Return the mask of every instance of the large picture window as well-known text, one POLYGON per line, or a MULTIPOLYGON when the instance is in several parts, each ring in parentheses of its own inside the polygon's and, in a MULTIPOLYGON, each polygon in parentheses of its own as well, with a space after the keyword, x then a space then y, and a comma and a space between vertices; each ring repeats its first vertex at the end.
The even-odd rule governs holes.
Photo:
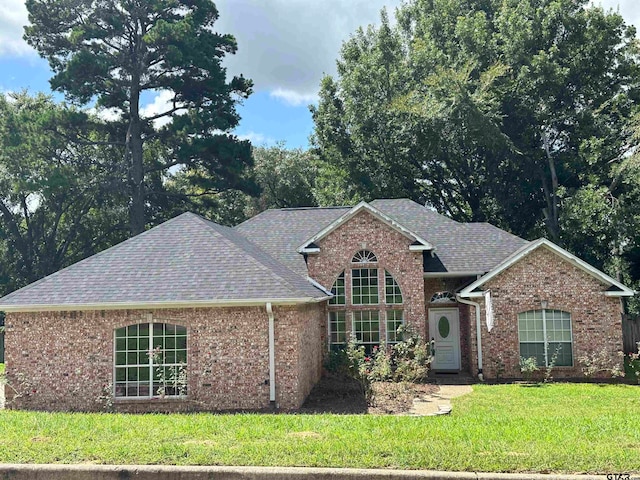
POLYGON ((375 346, 380 345, 380 332, 379 311, 353 311, 353 332, 360 344, 364 345, 366 353, 370 354, 375 346))
POLYGON ((518 315, 518 325, 520 348, 520 356, 525 358, 534 357, 539 366, 548 366, 556 355, 556 366, 573 366, 572 349, 572 340, 571 317, 570 313, 558 310, 543 309, 524 312, 518 315))
POLYGON ((158 323, 144 323, 120 328, 115 331, 115 397, 131 397, 182 396, 187 394, 186 370, 187 366, 187 341, 186 328, 177 325, 158 323))
POLYGON ((352 280, 352 305, 362 305, 379 304, 378 288, 378 268, 361 268, 351 270, 352 280))

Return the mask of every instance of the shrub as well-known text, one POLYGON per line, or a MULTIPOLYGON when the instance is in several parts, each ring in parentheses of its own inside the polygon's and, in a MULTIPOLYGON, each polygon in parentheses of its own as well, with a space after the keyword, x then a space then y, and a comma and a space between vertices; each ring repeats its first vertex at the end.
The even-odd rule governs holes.
POLYGON ((627 357, 627 370, 631 378, 635 380, 640 384, 640 342, 638 342, 637 345, 639 353, 629 353, 627 357))
POLYGON ((535 372, 539 370, 537 363, 536 357, 530 357, 526 358, 524 357, 520 357, 519 366, 520 366, 520 370, 524 377, 526 381, 531 381, 532 378, 535 372))
POLYGON ((601 373, 610 375, 613 377, 617 377, 623 375, 618 362, 612 359, 610 353, 606 348, 602 348, 602 349, 588 353, 578 357, 578 361, 582 366, 581 370, 584 376, 588 378, 592 378, 596 375, 601 373))
POLYGON ((402 336, 403 340, 392 347, 393 380, 415 383, 423 381, 427 378, 431 361, 431 357, 429 345, 425 342, 421 336, 412 330, 406 327, 400 327, 399 330, 402 336))
POLYGON ((402 329, 403 340, 388 349, 383 345, 374 347, 372 354, 367 356, 364 346, 360 345, 354 335, 351 336, 343 355, 338 353, 329 354, 325 364, 340 371, 346 356, 346 371, 353 378, 357 380, 368 403, 372 404, 373 396, 372 383, 383 381, 406 382, 416 383, 424 380, 427 376, 431 359, 429 346, 425 343, 421 336, 408 329, 402 329))

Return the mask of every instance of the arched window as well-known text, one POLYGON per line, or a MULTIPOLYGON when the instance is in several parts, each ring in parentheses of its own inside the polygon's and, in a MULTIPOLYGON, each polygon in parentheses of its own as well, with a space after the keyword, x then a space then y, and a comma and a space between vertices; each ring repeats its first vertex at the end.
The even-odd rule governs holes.
POLYGON ((366 250, 360 250, 354 255, 352 259, 352 263, 377 263, 377 258, 373 252, 366 250))
POLYGON ((329 305, 345 305, 346 301, 345 288, 345 273, 344 271, 338 276, 331 289, 331 293, 335 296, 329 300, 329 305))
POLYGON ((162 397, 183 396, 187 394, 187 337, 186 328, 178 325, 158 323, 143 323, 115 329, 115 397, 162 397))
POLYGON ((394 278, 389 272, 385 270, 385 298, 386 304, 390 305, 395 304, 402 304, 403 302, 402 294, 400 288, 398 284, 394 278))
POLYGON ((538 366, 547 366, 552 363, 555 356, 555 366, 573 366, 572 347, 572 336, 571 317, 570 313, 559 310, 542 309, 528 311, 518 314, 518 326, 520 350, 520 356, 526 358, 535 357, 538 366))
POLYGON ((456 298, 454 294, 448 291, 442 291, 440 292, 436 292, 431 298, 430 303, 456 303, 456 298))

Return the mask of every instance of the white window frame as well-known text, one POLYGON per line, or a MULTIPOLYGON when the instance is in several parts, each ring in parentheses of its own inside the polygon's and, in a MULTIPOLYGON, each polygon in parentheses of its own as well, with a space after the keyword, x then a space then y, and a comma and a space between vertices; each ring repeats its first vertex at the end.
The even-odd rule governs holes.
MULTIPOLYGON (((128 400, 149 399, 162 397, 167 398, 184 398, 189 394, 187 389, 187 395, 175 394, 168 394, 160 395, 154 390, 155 376, 154 368, 177 368, 181 366, 188 369, 189 357, 189 350, 188 329, 184 326, 167 322, 156 321, 135 323, 114 329, 113 334, 113 395, 116 400, 128 400), (163 325, 163 333, 162 338, 166 339, 172 337, 165 334, 165 330, 167 325, 184 329, 184 335, 173 335, 174 338, 185 336, 185 362, 173 362, 158 364, 154 363, 153 355, 148 354, 155 349, 154 344, 154 325, 163 325), (118 369, 123 369, 126 376, 129 368, 149 368, 149 374, 148 385, 149 391, 149 395, 126 395, 129 384, 138 384, 138 393, 140 386, 146 381, 134 380, 117 381, 118 369), (139 356, 142 351, 139 346, 134 350, 129 350, 128 342, 130 338, 149 338, 149 345, 147 356, 148 360, 144 363, 129 364, 128 359, 125 364, 117 364, 117 358, 118 353, 124 353, 125 357, 134 352, 139 356), (149 329, 149 333, 148 337, 140 337, 139 333, 135 336, 129 336, 128 331, 129 327, 135 326, 138 327, 138 333, 141 325, 146 325, 149 329), (126 350, 118 350, 117 344, 119 339, 124 339, 126 343, 126 350), (125 391, 125 395, 117 395, 118 387, 124 384, 125 391), (117 331, 125 328, 125 337, 118 337, 117 331)), ((165 349, 176 353, 183 350, 175 348, 171 349, 165 349)), ((177 388, 175 384, 171 388, 177 388)))
POLYGON ((340 345, 345 345, 348 340, 348 332, 347 327, 348 323, 347 316, 347 311, 344 309, 337 310, 329 310, 327 318, 328 334, 328 346, 330 351, 333 346, 340 345), (338 315, 343 313, 344 317, 343 321, 344 325, 344 342, 333 342, 333 335, 334 333, 338 334, 339 332, 333 330, 333 324, 337 325, 339 323, 338 320, 332 322, 332 315, 338 315))
MULTIPOLYGON (((364 267, 362 268, 355 268, 351 270, 351 305, 380 305, 380 288, 379 275, 380 269, 364 267), (359 303, 355 301, 355 288, 363 288, 361 279, 367 278, 367 288, 372 289, 371 280, 375 279, 376 297, 378 301, 363 303, 362 301, 364 296, 361 291, 359 295, 360 299, 359 303), (361 272, 367 270, 367 276, 354 276, 354 271, 357 270, 361 272), (360 283, 358 287, 353 284, 356 280, 360 283), (375 270, 375 274, 370 273, 375 270)), ((373 296, 370 292, 365 296, 370 300, 373 296)))
POLYGON ((331 287, 331 291, 334 295, 329 301, 329 305, 342 306, 346 306, 346 273, 344 270, 336 279, 331 287), (343 282, 341 288, 342 292, 340 295, 338 288, 340 288, 338 284, 339 280, 343 282), (342 299, 342 302, 339 302, 338 299, 342 299))
MULTIPOLYGON (((520 344, 524 343, 527 344, 543 344, 544 350, 545 367, 549 366, 550 359, 554 354, 549 352, 549 343, 558 343, 569 344, 571 349, 571 365, 556 365, 559 367, 564 367, 569 368, 575 365, 573 350, 574 344, 572 326, 572 316, 570 312, 562 310, 545 308, 547 309, 537 309, 521 312, 517 315, 518 327, 519 353, 520 353, 520 344), (560 312, 569 315, 569 326, 570 342, 550 340, 547 331, 547 316, 548 312, 560 312), (543 340, 539 341, 522 340, 522 333, 520 327, 520 315, 530 313, 541 312, 542 314, 543 340)), ((567 330, 559 330, 563 332, 567 330)))
POLYGON ((356 252, 352 258, 351 263, 354 264, 358 264, 377 263, 378 261, 377 256, 370 250, 363 249, 356 252))
POLYGON ((390 305, 402 305, 404 298, 402 291, 397 281, 393 275, 385 269, 384 280, 385 290, 385 304, 390 305), (386 298, 390 296, 393 300, 392 302, 388 302, 386 298), (389 279, 392 281, 392 285, 387 285, 387 281, 389 279), (399 302, 395 301, 399 295, 400 300, 399 302), (397 293, 395 292, 397 288, 397 293), (391 292, 390 294, 389 289, 391 292))
POLYGON ((376 309, 377 310, 356 310, 352 312, 352 332, 358 341, 359 345, 368 345, 375 346, 380 345, 380 341, 381 319, 380 311, 376 309), (361 334, 364 334, 366 332, 370 334, 377 333, 378 340, 374 342, 370 341, 366 342, 358 338, 358 331, 356 328, 356 322, 364 323, 366 321, 369 325, 369 330, 361 330, 361 334), (372 314, 376 314, 377 318, 378 327, 377 332, 371 329, 371 324, 374 320, 370 319, 372 314), (368 314, 368 319, 364 320, 362 318, 362 314, 368 314), (356 319, 356 316, 360 316, 360 320, 356 319))
POLYGON ((386 318, 385 322, 386 332, 386 345, 393 345, 401 342, 403 339, 398 339, 397 334, 397 330, 401 325, 405 325, 404 314, 404 310, 400 309, 392 309, 386 311, 386 318), (395 340, 390 340, 390 332, 389 325, 391 321, 395 324, 399 324, 393 329, 393 333, 395 337, 395 340), (390 314, 396 315, 399 313, 400 315, 400 321, 396 318, 391 319, 389 318, 390 314))

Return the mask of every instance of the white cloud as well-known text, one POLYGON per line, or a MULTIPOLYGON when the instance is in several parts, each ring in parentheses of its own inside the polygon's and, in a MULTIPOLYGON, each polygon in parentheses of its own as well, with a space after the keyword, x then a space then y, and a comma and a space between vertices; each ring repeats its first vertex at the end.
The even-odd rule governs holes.
POLYGON ((306 94, 300 93, 294 90, 289 90, 278 88, 270 92, 270 97, 279 99, 288 105, 296 107, 299 106, 306 106, 310 104, 318 102, 318 94, 306 94))
POLYGON ((114 121, 120 119, 120 113, 118 109, 112 108, 106 109, 108 108, 104 108, 98 109, 94 107, 87 109, 88 114, 96 115, 99 118, 106 121, 114 121))
POLYGON ((276 144, 276 140, 265 135, 261 133, 251 131, 244 134, 236 135, 241 140, 248 140, 255 146, 272 146, 276 144))
POLYGON ((34 55, 35 51, 22 39, 24 25, 28 23, 27 11, 24 0, 2 0, 0 3, 0 56, 17 56, 34 55))
POLYGON ((360 26, 378 22, 381 8, 387 6, 391 13, 402 0, 268 0, 216 0, 220 17, 214 28, 219 32, 232 34, 238 42, 238 54, 224 58, 230 75, 242 74, 254 81, 254 90, 270 92, 272 97, 278 98, 290 105, 301 106, 316 101, 320 82, 323 74, 336 74, 336 63, 342 43, 360 26))
MULTIPOLYGON (((143 117, 151 117, 169 111, 173 105, 173 94, 169 91, 163 90, 157 94, 152 102, 141 108, 140 112, 143 117)), ((159 128, 171 122, 171 116, 167 116, 156 119, 153 123, 155 127, 159 128)))

